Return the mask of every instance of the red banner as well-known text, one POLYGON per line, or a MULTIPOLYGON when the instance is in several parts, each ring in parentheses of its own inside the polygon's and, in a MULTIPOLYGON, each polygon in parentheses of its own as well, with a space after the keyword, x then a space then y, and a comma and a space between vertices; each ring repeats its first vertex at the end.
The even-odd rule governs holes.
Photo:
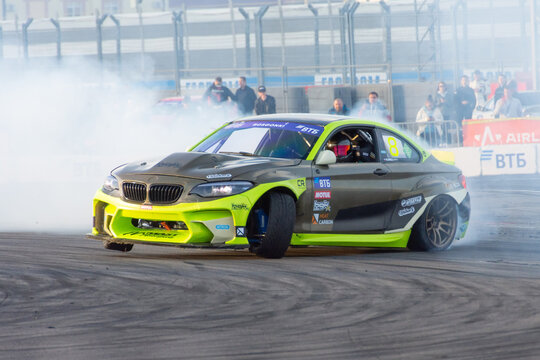
POLYGON ((463 121, 463 138, 464 146, 472 146, 477 147, 489 145, 504 145, 517 144, 540 143, 540 118, 514 118, 508 119, 477 119, 463 121))

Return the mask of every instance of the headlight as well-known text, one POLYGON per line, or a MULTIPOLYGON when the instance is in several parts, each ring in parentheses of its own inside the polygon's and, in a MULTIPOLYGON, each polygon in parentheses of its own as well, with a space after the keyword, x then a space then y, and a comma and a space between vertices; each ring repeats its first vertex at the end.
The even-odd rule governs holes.
POLYGON ((119 186, 118 181, 114 176, 110 175, 105 179, 103 186, 103 190, 108 191, 106 192, 111 192, 115 190, 119 190, 119 186))
POLYGON ((252 183, 244 181, 233 181, 231 182, 221 182, 209 183, 201 184, 196 186, 191 190, 190 194, 198 195, 202 197, 218 197, 234 195, 244 192, 253 187, 252 183))

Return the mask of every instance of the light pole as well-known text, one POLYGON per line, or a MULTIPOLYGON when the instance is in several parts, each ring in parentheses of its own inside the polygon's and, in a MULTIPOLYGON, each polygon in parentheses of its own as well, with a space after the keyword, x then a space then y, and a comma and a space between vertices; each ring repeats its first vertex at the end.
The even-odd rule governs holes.
POLYGON ((531 18, 531 71, 533 84, 533 90, 537 90, 538 86, 537 55, 537 17, 536 13, 537 9, 536 4, 536 0, 530 0, 530 4, 531 8, 530 12, 531 18))
POLYGON ((145 47, 144 32, 142 16, 142 1, 144 0, 136 0, 136 6, 139 20, 139 24, 141 43, 141 72, 144 73, 145 67, 144 61, 145 51, 145 47))

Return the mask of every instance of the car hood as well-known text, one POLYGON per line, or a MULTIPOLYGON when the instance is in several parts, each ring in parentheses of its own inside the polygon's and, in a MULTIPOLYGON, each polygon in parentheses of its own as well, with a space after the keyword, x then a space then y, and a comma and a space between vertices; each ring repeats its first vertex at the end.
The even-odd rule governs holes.
POLYGON ((163 158, 157 160, 136 162, 128 164, 115 170, 114 174, 124 178, 134 175, 154 175, 177 176, 200 179, 204 179, 210 181, 222 181, 232 179, 248 172, 252 172, 265 171, 281 167, 294 166, 299 164, 302 161, 298 159, 285 159, 261 157, 253 157, 195 152, 185 152, 183 153, 175 153, 163 158))

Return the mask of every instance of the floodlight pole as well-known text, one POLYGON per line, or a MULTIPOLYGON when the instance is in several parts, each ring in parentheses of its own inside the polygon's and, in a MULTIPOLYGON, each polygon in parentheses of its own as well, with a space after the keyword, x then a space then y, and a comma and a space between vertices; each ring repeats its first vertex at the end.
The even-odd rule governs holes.
POLYGON ((358 7, 360 3, 356 2, 349 8, 347 16, 348 20, 349 36, 349 64, 350 68, 349 71, 351 79, 351 86, 356 86, 356 66, 355 45, 354 32, 355 28, 354 23, 354 14, 358 7))
POLYGON ((28 51, 28 28, 33 21, 33 18, 28 18, 26 22, 24 24, 23 22, 22 29, 23 43, 24 57, 27 61, 29 56, 28 51))
POLYGON ((184 68, 183 58, 184 54, 183 43, 183 26, 182 22, 183 10, 178 11, 180 12, 172 12, 173 17, 172 18, 174 26, 174 38, 175 64, 175 80, 176 90, 177 96, 181 94, 180 68, 184 68))
POLYGON ((103 61, 102 38, 102 25, 105 20, 107 17, 107 15, 102 15, 101 17, 97 11, 96 12, 96 23, 97 43, 97 50, 98 60, 101 64, 103 61))
POLYGON ((308 9, 311 11, 315 18, 314 33, 314 40, 315 44, 314 51, 314 61, 316 69, 315 70, 318 74, 320 71, 320 54, 319 33, 319 13, 317 9, 310 3, 308 3, 308 9))
POLYGON ((256 46, 258 62, 258 69, 259 67, 258 76, 258 82, 260 85, 264 85, 265 74, 264 73, 264 54, 263 39, 262 18, 268 10, 269 5, 265 5, 260 7, 258 11, 254 15, 255 19, 256 31, 256 46))
POLYGON ((538 30, 537 11, 537 7, 536 0, 530 0, 530 13, 531 19, 530 17, 531 27, 531 66, 532 82, 533 90, 538 90, 538 72, 537 67, 538 63, 537 54, 537 42, 538 30))
POLYGON ((118 71, 120 74, 121 70, 121 62, 122 64, 121 55, 121 28, 119 20, 113 15, 109 15, 110 18, 114 23, 116 27, 117 31, 116 45, 117 59, 118 71))
POLYGON ((60 26, 59 21, 51 18, 50 20, 53 25, 55 26, 57 35, 57 60, 60 61, 62 56, 61 53, 61 30, 60 26))
MULTIPOLYGON (((251 63, 250 42, 250 22, 249 15, 243 8, 239 8, 238 10, 244 18, 245 20, 245 67, 249 69, 250 67, 251 69, 251 63)), ((250 73, 250 69, 246 72, 250 73)))

